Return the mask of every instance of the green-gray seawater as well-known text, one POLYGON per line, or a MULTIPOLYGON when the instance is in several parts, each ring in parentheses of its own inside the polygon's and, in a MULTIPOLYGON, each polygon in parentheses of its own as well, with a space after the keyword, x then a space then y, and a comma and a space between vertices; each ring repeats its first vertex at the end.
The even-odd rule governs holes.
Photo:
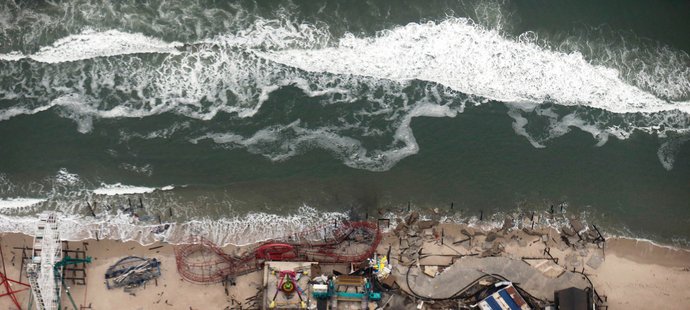
MULTIPOLYGON (((141 196, 146 208, 135 225, 154 225, 161 221, 203 223, 184 231, 219 235, 256 234, 245 239, 217 237, 221 241, 251 240, 285 232, 271 227, 279 215, 293 215, 275 225, 310 225, 348 213, 376 215, 378 210, 439 207, 463 217, 565 206, 570 214, 581 214, 608 232, 686 246, 690 233, 690 128, 690 3, 683 1, 412 1, 102 1, 20 2, 0 0, 0 229, 25 232, 35 214, 46 209, 59 210, 76 223, 93 223, 116 238, 142 238, 102 227, 131 223, 125 208, 141 196), (96 202, 97 219, 91 217, 86 202, 96 202), (108 196, 116 191, 135 193, 129 196, 108 196), (43 201, 31 206, 26 198, 43 201)), ((164 236, 174 240, 181 231, 164 236)), ((74 238, 90 234, 72 232, 74 238)))

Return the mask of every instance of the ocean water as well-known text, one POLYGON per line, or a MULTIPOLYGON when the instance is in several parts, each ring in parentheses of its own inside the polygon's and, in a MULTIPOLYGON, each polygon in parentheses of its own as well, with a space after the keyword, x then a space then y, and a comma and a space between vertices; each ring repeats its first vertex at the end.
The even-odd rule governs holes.
POLYGON ((392 210, 439 208, 457 218, 547 210, 553 205, 583 217, 611 234, 645 238, 686 247, 690 238, 690 67, 690 3, 683 1, 347 1, 103 1, 21 2, 0 0, 0 230, 32 232, 36 212, 58 210, 64 215, 63 236, 75 239, 91 237, 131 239, 146 243, 160 237, 175 242, 190 234, 206 234, 219 243, 244 243, 351 216, 362 217, 392 210))

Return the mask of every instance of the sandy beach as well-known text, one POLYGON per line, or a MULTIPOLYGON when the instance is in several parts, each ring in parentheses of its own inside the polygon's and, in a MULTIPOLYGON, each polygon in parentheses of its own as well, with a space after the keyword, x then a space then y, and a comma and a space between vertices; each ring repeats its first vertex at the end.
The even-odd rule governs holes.
MULTIPOLYGON (((605 299, 609 309, 671 309, 690 302, 690 291, 683 288, 690 287, 690 251, 657 245, 647 241, 617 238, 609 238, 603 247, 592 243, 580 248, 566 246, 558 242, 559 232, 554 229, 529 230, 516 228, 483 230, 461 224, 420 222, 413 227, 419 228, 424 253, 431 254, 415 258, 415 264, 449 270, 451 265, 466 266, 471 258, 480 263, 487 251, 500 250, 492 256, 517 261, 524 257, 544 258, 544 248, 549 247, 551 255, 559 260, 558 269, 583 271, 589 276, 597 293, 605 299), (463 241, 467 234, 472 235, 471 241, 463 241)), ((92 262, 87 265, 86 285, 67 284, 79 309, 258 309, 262 303, 253 299, 263 288, 262 272, 258 271, 237 277, 234 284, 197 284, 184 280, 177 271, 174 248, 171 244, 161 243, 144 246, 136 243, 111 240, 69 242, 69 249, 85 249, 92 262), (161 276, 127 292, 122 288, 108 289, 105 284, 104 274, 109 266, 125 256, 138 256, 158 259, 161 263, 161 276)), ((20 274, 21 247, 31 247, 34 238, 19 234, 2 234, 2 245, 7 276, 18 281, 20 274)), ((376 251, 380 256, 392 252, 390 259, 394 268, 415 267, 405 252, 405 242, 398 236, 403 229, 392 229, 386 232, 376 251)), ((413 298, 405 296, 399 303, 391 302, 385 307, 390 309, 405 308, 413 309, 420 304, 413 298)), ((409 293, 409 287, 399 274, 395 281, 402 297, 409 293)), ((29 290, 16 294, 23 310, 29 304, 29 290)), ((0 299, 0 309, 16 309, 7 296, 0 299)), ((63 293, 63 309, 72 309, 69 301, 63 293)), ((434 309, 442 306, 427 302, 422 308, 434 309)), ((26 273, 22 272, 21 282, 27 282, 26 273)), ((447 271, 441 271, 436 276, 439 280, 447 271)), ((232 247, 225 247, 225 252, 233 253, 232 247)), ((410 285, 420 290, 419 284, 410 285)), ((433 281, 432 277, 424 281, 433 281)))

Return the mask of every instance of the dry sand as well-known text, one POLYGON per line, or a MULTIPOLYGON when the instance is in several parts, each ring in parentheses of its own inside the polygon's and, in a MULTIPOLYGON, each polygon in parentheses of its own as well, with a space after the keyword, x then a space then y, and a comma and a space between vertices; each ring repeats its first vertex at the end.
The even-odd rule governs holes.
MULTIPOLYGON (((173 247, 166 244, 142 246, 133 242, 124 242, 109 240, 88 240, 87 253, 94 261, 88 265, 86 286, 68 284, 78 306, 89 306, 93 309, 229 309, 242 303, 247 310, 246 299, 255 295, 261 286, 261 271, 238 277, 236 286, 229 286, 227 295, 222 284, 203 285, 186 282, 177 273, 173 247), (161 277, 130 294, 121 289, 106 289, 104 276, 106 269, 118 260, 129 255, 158 258, 161 262, 161 277), (150 250, 159 245, 163 247, 150 250)), ((686 308, 690 301, 690 252, 656 245, 649 242, 626 239, 612 239, 607 242, 604 262, 596 269, 585 264, 587 257, 578 258, 593 282, 598 292, 608 297, 609 309, 675 309, 686 308)), ((18 234, 2 234, 2 244, 8 277, 18 280, 21 254, 15 247, 31 246, 32 238, 18 234)), ((538 246, 537 238, 518 231, 504 235, 505 255, 516 257, 538 255, 543 249, 538 246)), ((443 224, 446 243, 460 237, 458 225, 443 224)), ((394 243, 398 239, 388 236, 377 252, 384 254, 389 250, 386 242, 394 243)), ((0 309, 16 309, 8 297, 1 297, 0 309)), ((29 295, 27 290, 16 295, 25 310, 29 295)), ((559 249, 553 247, 554 256, 563 258, 570 253, 568 249, 559 249)), ((70 242, 70 249, 84 248, 84 242, 70 242)), ((73 308, 63 295, 65 309, 73 308)), ((593 247, 589 255, 599 250, 593 247)), ((24 273, 21 281, 28 282, 24 273)))
MULTIPOLYGON (((206 309, 223 309, 234 304, 232 300, 241 301, 255 294, 261 285, 261 275, 256 273, 238 277, 236 286, 228 286, 228 296, 222 284, 202 285, 184 281, 177 273, 174 253, 172 245, 162 244, 161 248, 148 250, 159 245, 142 246, 134 242, 124 242, 109 240, 88 240, 87 255, 92 257, 92 263, 88 264, 86 286, 68 284, 78 307, 91 305, 92 309, 206 309), (107 289, 104 276, 107 268, 120 259, 130 255, 155 258, 161 261, 161 276, 155 281, 151 281, 130 293, 125 292, 123 288, 107 289)), ((22 252, 12 247, 32 246, 33 239, 20 234, 5 234, 1 240, 7 262, 15 255, 14 265, 6 264, 7 271, 11 279, 19 279, 19 263, 22 252)), ((23 310, 27 308, 29 295, 28 291, 17 294, 23 310)), ((0 309, 16 309, 8 297, 2 297, 0 301, 0 309)), ((83 242, 70 242, 70 249, 83 248, 83 242)), ((73 309, 63 294, 63 309, 73 309)), ((24 273, 22 282, 28 282, 24 273)))
POLYGON ((611 239, 607 244, 606 254, 604 263, 592 274, 591 278, 596 288, 608 296, 609 309, 688 309, 690 305, 690 252, 672 248, 655 245, 650 242, 627 239, 611 239))

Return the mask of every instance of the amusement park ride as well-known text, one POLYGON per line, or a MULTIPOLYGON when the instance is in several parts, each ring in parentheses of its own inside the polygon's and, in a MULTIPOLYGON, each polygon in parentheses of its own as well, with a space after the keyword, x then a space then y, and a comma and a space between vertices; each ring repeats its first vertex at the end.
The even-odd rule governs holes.
POLYGON ((31 261, 26 264, 27 277, 30 283, 31 293, 33 297, 30 301, 28 309, 32 309, 32 302, 34 302, 37 310, 57 310, 61 309, 61 305, 60 301, 63 285, 65 288, 65 292, 75 310, 78 309, 73 299, 69 289, 65 284, 65 279, 63 275, 63 270, 65 266, 91 262, 91 257, 79 258, 73 258, 68 255, 63 256, 62 244, 59 234, 59 225, 58 216, 54 213, 44 213, 39 216, 39 220, 35 236, 32 250, 31 261))
POLYGON ((203 238, 193 238, 186 243, 175 247, 175 252, 178 271, 183 278, 193 283, 219 283, 228 277, 237 276, 262 269, 266 261, 280 261, 334 263, 356 263, 365 261, 372 256, 381 240, 381 234, 376 224, 368 222, 345 222, 336 226, 322 227, 311 229, 284 237, 265 241, 245 254, 238 257, 224 252, 220 247, 203 238))
POLYGON ((371 283, 366 277, 360 276, 340 275, 329 279, 326 284, 314 285, 314 295, 315 299, 330 300, 332 309, 338 309, 338 301, 361 302, 363 309, 366 309, 368 301, 377 301, 381 299, 381 294, 373 291, 371 283))
POLYGON ((276 277, 276 290, 268 304, 269 309, 274 309, 279 305, 277 298, 279 294, 283 295, 285 300, 293 300, 296 294, 299 300, 298 302, 292 302, 292 304, 297 304, 302 309, 306 309, 307 307, 308 292, 299 284, 303 276, 309 276, 309 271, 302 267, 291 270, 280 270, 273 267, 269 267, 271 274, 276 277))
POLYGON ((2 261, 2 273, 0 273, 0 285, 6 289, 4 293, 0 294, 0 297, 10 296, 12 303, 18 308, 16 309, 21 309, 20 304, 15 294, 25 291, 30 289, 30 285, 19 281, 13 280, 8 278, 5 266, 4 254, 2 250, 2 246, 0 244, 0 258, 2 261), (14 289, 12 285, 18 285, 19 287, 18 289, 14 289))
POLYGON ((240 255, 235 255, 224 252, 220 247, 203 238, 195 238, 186 243, 175 247, 178 273, 186 280, 196 283, 213 283, 259 270, 264 268, 264 283, 270 283, 265 287, 264 304, 267 309, 306 309, 311 301, 311 292, 318 303, 332 303, 331 309, 337 309, 337 302, 360 302, 364 306, 369 301, 379 300, 381 295, 373 291, 370 280, 362 276, 352 276, 342 275, 323 280, 319 283, 311 283, 309 266, 321 264, 359 264, 371 258, 381 240, 381 233, 376 224, 368 222, 344 222, 339 224, 313 228, 297 233, 263 242, 240 255))

